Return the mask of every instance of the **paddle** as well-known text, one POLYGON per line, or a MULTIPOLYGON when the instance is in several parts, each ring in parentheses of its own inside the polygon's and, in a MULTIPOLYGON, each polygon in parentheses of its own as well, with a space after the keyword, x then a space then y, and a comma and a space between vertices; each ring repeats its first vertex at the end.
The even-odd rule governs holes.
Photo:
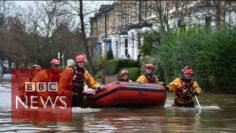
POLYGON ((198 99, 196 95, 195 94, 195 98, 198 105, 199 110, 201 110, 201 106, 198 99))

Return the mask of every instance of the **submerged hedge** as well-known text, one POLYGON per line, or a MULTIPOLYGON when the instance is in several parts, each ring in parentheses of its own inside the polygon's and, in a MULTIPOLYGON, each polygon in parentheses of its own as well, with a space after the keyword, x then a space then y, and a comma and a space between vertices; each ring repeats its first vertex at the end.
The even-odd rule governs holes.
POLYGON ((236 31, 232 29, 226 28, 217 28, 212 30, 204 28, 192 28, 186 31, 172 32, 168 32, 161 40, 159 47, 159 51, 155 55, 157 62, 163 71, 164 75, 163 75, 166 82, 169 82, 181 74, 181 69, 186 65, 190 65, 194 70, 194 77, 199 81, 202 86, 213 88, 231 87, 236 85, 236 31))

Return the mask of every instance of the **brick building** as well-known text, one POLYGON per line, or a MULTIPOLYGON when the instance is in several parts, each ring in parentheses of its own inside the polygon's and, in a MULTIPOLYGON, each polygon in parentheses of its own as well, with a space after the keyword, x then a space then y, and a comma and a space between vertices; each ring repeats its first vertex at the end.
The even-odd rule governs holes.
MULTIPOLYGON (((97 13, 91 19, 91 37, 95 37, 99 40, 96 41, 94 51, 95 55, 101 55, 105 56, 107 51, 111 49, 115 58, 130 58, 135 60, 138 59, 139 53, 138 47, 143 43, 142 33, 148 32, 152 30, 158 31, 162 29, 175 28, 182 26, 187 28, 193 26, 200 25, 204 25, 214 27, 217 23, 216 15, 218 10, 213 1, 204 1, 200 0, 196 1, 190 1, 185 4, 185 8, 179 9, 182 7, 176 7, 176 3, 173 1, 131 1, 117 0, 111 5, 102 5, 97 13), (164 21, 167 25, 160 23, 160 16, 158 16, 158 8, 166 12, 166 16, 168 21, 164 21), (179 13, 184 10, 184 14, 179 13), (168 7, 168 10, 164 9, 168 7)), ((229 4, 225 3, 225 8, 224 21, 229 25, 236 26, 236 2, 232 2, 229 4)))

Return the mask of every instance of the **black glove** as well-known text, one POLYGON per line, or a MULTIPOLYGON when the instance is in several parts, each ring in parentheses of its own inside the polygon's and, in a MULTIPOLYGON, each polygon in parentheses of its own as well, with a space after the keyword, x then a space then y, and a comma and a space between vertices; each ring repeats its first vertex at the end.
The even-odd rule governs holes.
POLYGON ((195 91, 193 91, 191 95, 193 98, 195 95, 198 96, 198 93, 195 91))
POLYGON ((163 82, 162 84, 167 91, 169 91, 169 89, 168 85, 165 85, 167 84, 163 82))
POLYGON ((192 91, 190 94, 190 91, 186 89, 184 91, 183 89, 182 96, 181 98, 186 99, 190 99, 192 96, 192 91))

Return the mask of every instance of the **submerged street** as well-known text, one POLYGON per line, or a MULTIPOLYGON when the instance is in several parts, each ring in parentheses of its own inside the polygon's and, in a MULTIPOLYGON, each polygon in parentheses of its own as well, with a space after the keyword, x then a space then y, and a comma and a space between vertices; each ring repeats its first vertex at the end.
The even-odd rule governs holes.
POLYGON ((174 96, 172 93, 168 93, 168 97, 164 108, 153 107, 149 108, 106 108, 102 109, 94 108, 96 109, 88 108, 84 109, 78 108, 73 108, 73 118, 71 122, 65 123, 12 123, 10 116, 10 96, 11 90, 9 82, 1 82, 0 91, 0 132, 59 132, 57 131, 66 132, 76 131, 83 132, 88 132, 99 131, 108 133, 113 132, 153 132, 151 131, 159 132, 236 132, 235 122, 236 124, 236 113, 235 115, 236 107, 235 105, 236 99, 235 95, 223 94, 216 94, 204 93, 199 97, 199 101, 202 107, 200 112, 197 107, 193 109, 180 108, 176 108, 172 107, 172 104, 174 96))

